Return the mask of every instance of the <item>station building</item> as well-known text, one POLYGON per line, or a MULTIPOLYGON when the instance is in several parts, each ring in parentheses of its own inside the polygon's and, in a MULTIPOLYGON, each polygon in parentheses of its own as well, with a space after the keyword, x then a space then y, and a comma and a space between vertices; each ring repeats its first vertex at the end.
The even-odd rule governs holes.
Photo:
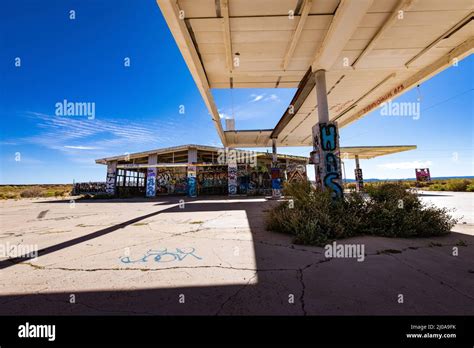
POLYGON ((193 197, 200 195, 234 195, 275 195, 274 189, 279 189, 285 181, 307 180, 306 166, 309 162, 307 157, 278 154, 274 155, 270 153, 197 145, 184 145, 99 159, 95 163, 107 165, 106 188, 106 193, 120 197, 135 196, 153 197, 160 195, 187 195, 193 197))

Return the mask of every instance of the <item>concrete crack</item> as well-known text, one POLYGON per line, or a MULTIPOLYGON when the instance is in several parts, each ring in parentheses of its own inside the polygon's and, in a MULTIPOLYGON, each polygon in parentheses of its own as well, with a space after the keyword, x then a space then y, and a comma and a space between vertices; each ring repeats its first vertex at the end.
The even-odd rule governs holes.
POLYGON ((232 295, 227 298, 221 305, 219 309, 216 313, 215 315, 219 315, 222 311, 225 305, 234 298, 244 289, 248 286, 253 279, 257 276, 257 271, 249 280, 249 281, 240 288, 232 295))
POLYGON ((423 274, 431 279, 441 283, 443 285, 444 285, 458 293, 472 300, 474 300, 474 298, 457 289, 453 286, 439 279, 438 279, 430 274, 429 273, 417 268, 406 262, 396 257, 392 254, 388 254, 392 257, 401 263, 402 263, 412 269, 422 274, 423 274))

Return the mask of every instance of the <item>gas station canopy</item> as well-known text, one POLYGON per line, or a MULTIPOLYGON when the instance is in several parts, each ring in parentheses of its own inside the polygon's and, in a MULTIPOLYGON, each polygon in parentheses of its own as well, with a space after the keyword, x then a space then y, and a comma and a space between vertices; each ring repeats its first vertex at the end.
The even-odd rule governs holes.
POLYGON ((396 153, 415 149, 418 148, 414 145, 407 145, 403 146, 368 146, 346 147, 340 147, 340 155, 342 159, 355 159, 357 155, 359 159, 369 159, 377 157, 396 153))
POLYGON ((224 146, 239 147, 271 147, 273 137, 277 146, 312 146, 311 129, 318 119, 314 72, 325 69, 329 114, 329 120, 338 122, 340 128, 357 120, 387 101, 409 90, 472 53, 474 45, 473 0, 468 0, 260 0, 156 0, 213 119, 216 128, 224 146), (212 88, 298 88, 288 108, 274 128, 264 130, 224 131, 211 91, 212 88))

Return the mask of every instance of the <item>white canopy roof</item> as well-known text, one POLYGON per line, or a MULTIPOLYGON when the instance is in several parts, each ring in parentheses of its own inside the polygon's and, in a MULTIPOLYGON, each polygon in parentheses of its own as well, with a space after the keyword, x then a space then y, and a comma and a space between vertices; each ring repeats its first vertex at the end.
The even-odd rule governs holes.
POLYGON ((271 146, 271 137, 277 137, 277 146, 300 146, 311 145, 311 128, 317 121, 315 82, 310 73, 324 68, 326 72, 330 120, 335 120, 342 127, 360 118, 384 102, 401 94, 472 53, 474 45, 473 0, 468 0, 208 0, 156 0, 209 110, 224 146, 246 147, 271 146), (293 102, 294 113, 286 112, 273 130, 224 132, 210 89, 215 88, 289 88, 298 88, 293 102))

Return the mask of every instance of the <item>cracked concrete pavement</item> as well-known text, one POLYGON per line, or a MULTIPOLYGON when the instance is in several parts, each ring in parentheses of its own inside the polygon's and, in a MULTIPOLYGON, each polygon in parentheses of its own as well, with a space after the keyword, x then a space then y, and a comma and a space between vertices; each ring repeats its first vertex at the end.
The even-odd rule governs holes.
MULTIPOLYGON (((0 315, 51 315, 55 314, 114 315, 140 314, 179 315, 379 315, 474 314, 474 228, 472 216, 472 197, 462 196, 458 205, 464 217, 450 235, 443 237, 412 239, 393 239, 378 237, 357 237, 338 242, 351 244, 360 243, 365 245, 366 260, 325 258, 323 248, 292 244, 289 236, 266 231, 264 227, 265 212, 275 203, 261 198, 239 198, 217 197, 192 199, 176 197, 162 197, 151 200, 140 199, 75 201, 35 200, 1 201, 0 244, 37 246, 40 250, 37 259, 23 259, 13 262, 4 257, 0 261, 0 315), (179 206, 180 198, 186 201, 183 210, 179 206), (457 248, 459 255, 453 257, 453 248, 457 248), (405 301, 398 302, 400 293, 405 301)), ((422 196, 431 202, 456 207, 457 193, 443 196, 422 196)))

